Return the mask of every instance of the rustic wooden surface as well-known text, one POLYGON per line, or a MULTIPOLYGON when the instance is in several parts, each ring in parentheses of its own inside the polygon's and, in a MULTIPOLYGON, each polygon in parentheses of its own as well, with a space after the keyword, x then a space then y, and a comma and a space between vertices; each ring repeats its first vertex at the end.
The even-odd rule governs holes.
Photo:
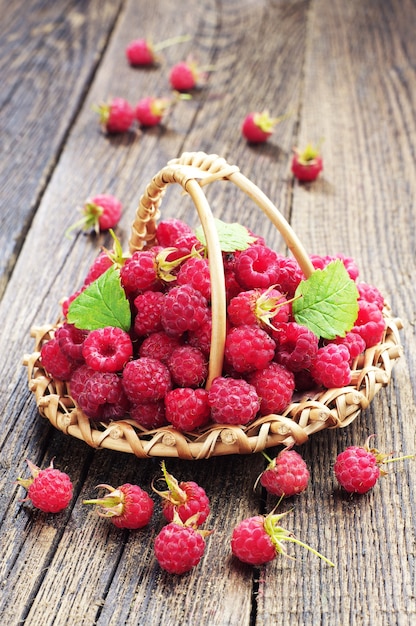
MULTIPOLYGON (((375 433, 378 448, 408 454, 415 451, 415 324, 416 77, 415 0, 268 0, 234 0, 173 3, 166 0, 101 2, 0 0, 1 133, 0 192, 1 211, 0 310, 0 422, 0 614, 6 624, 47 625, 245 625, 410 625, 416 623, 415 525, 416 517, 414 461, 397 464, 372 492, 362 497, 348 497, 337 488, 331 468, 338 451, 375 433), (38 412, 28 388, 22 355, 31 351, 30 326, 57 319, 59 299, 77 289, 105 237, 63 236, 84 200, 94 193, 111 192, 122 199, 125 210, 116 233, 127 243, 135 208, 146 183, 169 159, 194 149, 219 154, 235 164, 281 208, 310 253, 343 253, 356 259, 363 280, 377 285, 405 325, 401 332, 404 354, 394 368, 392 381, 348 429, 320 432, 300 449, 311 470, 309 491, 281 507, 294 509, 285 521, 295 534, 336 562, 332 569, 305 550, 288 548, 295 560, 281 558, 257 570, 239 563, 230 557, 229 541, 233 526, 244 517, 271 510, 276 502, 252 487, 264 464, 261 455, 216 458, 194 462, 169 460, 168 469, 182 479, 194 479, 206 488, 212 503, 206 554, 197 569, 180 578, 161 572, 154 559, 152 543, 163 522, 157 514, 151 526, 138 532, 119 531, 80 502, 95 495, 95 484, 135 481, 147 488, 159 469, 159 459, 142 460, 109 450, 97 451, 55 430, 38 412), (189 102, 178 102, 161 128, 109 138, 100 131, 92 105, 116 94, 135 102, 144 95, 169 95, 167 68, 191 53, 201 65, 214 66, 207 83, 189 102), (17 476, 27 475, 26 458, 45 467, 54 456, 56 465, 71 475, 76 489, 71 507, 59 515, 44 515, 21 501, 25 491, 15 483, 17 476), (165 50, 160 68, 134 71, 125 61, 124 48, 135 37, 150 37, 156 42, 186 32, 193 40, 165 50), (292 146, 323 140, 324 173, 312 186, 294 183, 289 168, 292 146), (240 137, 240 121, 249 110, 268 109, 274 115, 291 112, 266 145, 253 149, 240 137)), ((285 251, 282 242, 233 185, 221 184, 207 192, 217 217, 241 220, 265 236, 278 251, 285 251)), ((163 206, 164 216, 176 215, 195 223, 192 207, 179 196, 163 206)))

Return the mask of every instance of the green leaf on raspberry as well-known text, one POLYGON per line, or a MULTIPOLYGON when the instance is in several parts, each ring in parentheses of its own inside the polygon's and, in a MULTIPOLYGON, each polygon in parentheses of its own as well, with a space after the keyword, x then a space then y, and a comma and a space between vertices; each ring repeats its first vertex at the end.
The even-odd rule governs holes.
POLYGON ((69 307, 67 318, 69 323, 73 324, 78 328, 84 330, 94 330, 109 326, 118 327, 127 332, 130 330, 131 322, 131 312, 130 305, 120 281, 120 275, 119 270, 112 265, 109 269, 93 282, 73 300, 69 307))
POLYGON ((298 323, 308 327, 316 336, 328 339, 333 339, 338 336, 343 337, 354 326, 358 313, 358 291, 355 283, 350 277, 342 261, 338 259, 328 264, 324 269, 314 271, 309 278, 301 282, 298 286, 292 306, 294 317, 298 323))
MULTIPOLYGON (((221 249, 224 252, 233 252, 239 250, 246 250, 251 244, 255 242, 257 238, 250 234, 249 230, 244 226, 238 223, 226 223, 216 217, 214 219, 221 249)), ((203 245, 206 246, 206 239, 201 225, 195 232, 196 236, 203 245)))

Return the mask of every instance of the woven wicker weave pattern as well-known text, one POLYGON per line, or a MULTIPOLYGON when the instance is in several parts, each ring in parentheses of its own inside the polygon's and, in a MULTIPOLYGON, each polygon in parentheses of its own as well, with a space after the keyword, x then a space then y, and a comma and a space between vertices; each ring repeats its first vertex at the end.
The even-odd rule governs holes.
MULTIPOLYGON (((39 361, 40 350, 44 342, 53 337, 56 326, 48 325, 31 329, 35 340, 34 353, 25 357, 24 362, 28 369, 29 387, 34 394, 40 414, 45 417, 58 429, 69 435, 82 440, 93 448, 107 448, 136 455, 142 458, 153 456, 174 457, 191 460, 231 454, 251 454, 272 446, 302 444, 313 434, 323 429, 347 426, 367 407, 379 390, 390 382, 393 365, 401 355, 399 332, 402 325, 386 305, 384 312, 386 328, 382 341, 359 357, 353 365, 351 386, 340 389, 330 389, 298 398, 290 404, 282 414, 263 416, 245 427, 213 424, 197 432, 181 433, 170 427, 147 432, 130 419, 104 424, 93 422, 75 405, 66 383, 52 379, 42 367, 39 361)), ((203 190, 204 185, 221 179, 233 182, 259 206, 280 232, 307 277, 313 272, 313 267, 301 243, 288 223, 269 199, 234 166, 228 164, 222 157, 199 153, 185 153, 178 159, 173 160, 154 177, 140 200, 132 228, 130 251, 140 250, 154 243, 156 226, 160 213, 160 205, 168 185, 178 183, 192 197, 205 234, 210 262, 213 323, 210 359, 207 387, 222 370, 225 335, 226 310, 224 276, 221 252, 213 216, 203 190)))

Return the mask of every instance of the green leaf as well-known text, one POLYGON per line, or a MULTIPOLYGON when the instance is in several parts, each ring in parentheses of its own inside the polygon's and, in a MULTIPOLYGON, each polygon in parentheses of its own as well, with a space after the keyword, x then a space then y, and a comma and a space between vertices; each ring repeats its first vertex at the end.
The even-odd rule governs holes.
MULTIPOLYGON (((256 241, 256 237, 252 236, 246 227, 237 223, 226 223, 217 218, 214 218, 215 224, 219 239, 221 250, 224 252, 233 252, 239 250, 246 250, 250 245, 256 241)), ((203 245, 206 246, 206 241, 202 226, 201 226, 196 229, 196 236, 203 245)))
POLYGON ((350 277, 341 259, 330 262, 323 270, 317 270, 307 279, 301 282, 298 286, 292 306, 294 317, 298 323, 308 327, 316 336, 328 339, 332 339, 338 336, 343 337, 354 326, 358 313, 358 291, 355 283, 350 277))
POLYGON ((74 324, 78 329, 93 330, 109 326, 118 327, 128 332, 131 325, 131 314, 130 305, 121 284, 119 270, 112 265, 108 270, 92 283, 73 300, 69 307, 67 318, 69 323, 74 324))

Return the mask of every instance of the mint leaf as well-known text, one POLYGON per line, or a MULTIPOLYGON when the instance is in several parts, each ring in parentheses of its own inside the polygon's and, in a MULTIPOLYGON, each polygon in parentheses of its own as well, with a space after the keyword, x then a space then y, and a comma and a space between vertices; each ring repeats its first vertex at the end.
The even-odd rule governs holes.
MULTIPOLYGON (((233 252, 239 250, 246 250, 250 245, 256 241, 256 237, 252 236, 246 227, 238 223, 226 223, 217 218, 214 218, 215 224, 219 239, 221 250, 224 252, 233 252)), ((206 246, 206 239, 201 225, 195 231, 196 236, 203 245, 206 246)))
POLYGON ((118 327, 128 332, 131 325, 131 312, 129 302, 121 285, 119 270, 112 265, 108 270, 92 283, 73 300, 69 307, 67 318, 69 323, 74 324, 78 329, 93 330, 109 326, 118 327))
POLYGON ((323 270, 316 270, 310 277, 299 284, 295 294, 295 299, 292 305, 293 314, 298 323, 308 327, 316 336, 331 340, 337 336, 343 337, 353 327, 358 314, 358 291, 355 283, 350 277, 341 259, 330 262, 323 270))

